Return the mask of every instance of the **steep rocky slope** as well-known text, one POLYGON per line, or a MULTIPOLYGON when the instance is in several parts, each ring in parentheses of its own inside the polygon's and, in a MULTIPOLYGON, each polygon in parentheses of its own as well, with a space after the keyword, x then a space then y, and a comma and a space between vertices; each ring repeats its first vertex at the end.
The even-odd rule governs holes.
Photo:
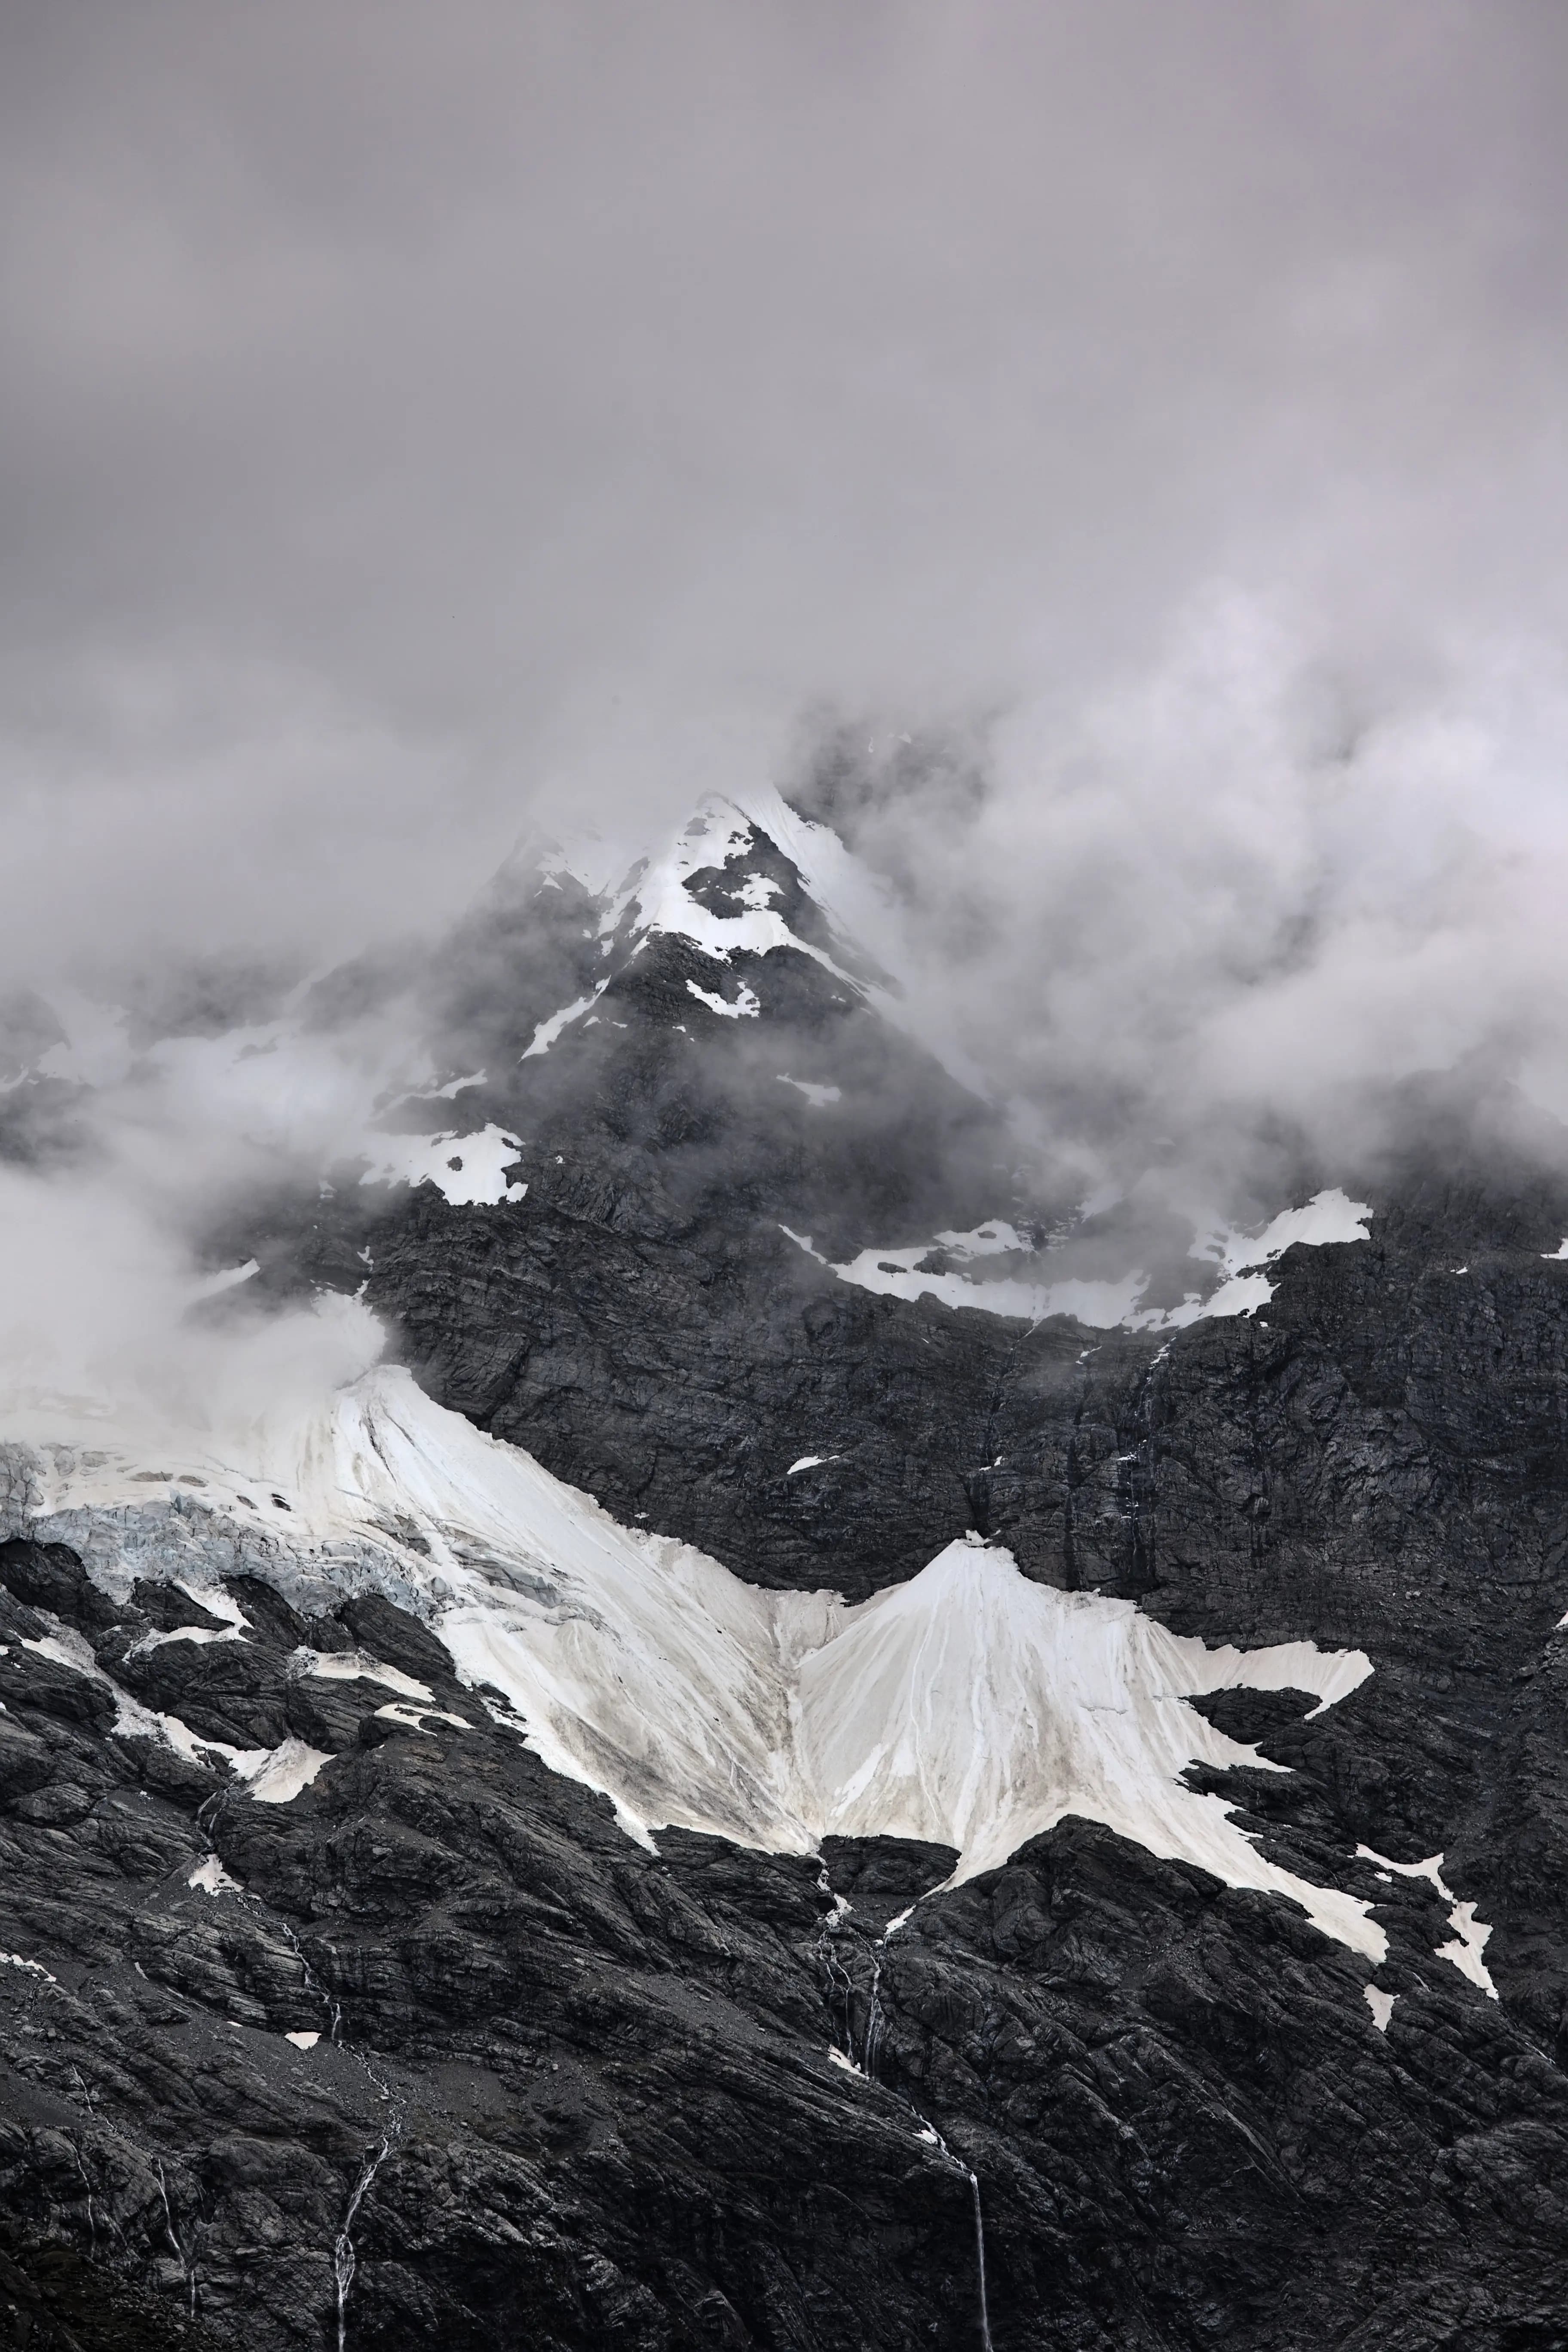
MULTIPOLYGON (((623 1764, 581 1745, 564 1773, 543 1724, 454 1639, 454 1563, 591 1659, 616 1627, 568 1567, 475 1532, 374 1442, 369 1471, 316 1448, 310 1477, 239 1438, 136 1461, 81 1439, 11 1448, 0 1599, 0 2340, 37 2347, 1362 2347, 1540 2352, 1568 2346, 1568 1194, 1450 1115, 1360 1193, 1364 1237, 1286 1247, 1241 1312, 1076 1273, 1081 1318, 991 1312, 988 1271, 1052 1290, 1064 1209, 1022 1190, 1001 1123, 898 1023, 884 972, 847 940, 805 841, 711 811, 663 866, 616 895, 556 867, 513 878, 429 966, 425 1075, 380 1121, 394 1141, 213 1229, 215 1258, 257 1265, 231 1300, 361 1291, 430 1399, 531 1456, 630 1532, 689 1546, 763 1594, 897 1595, 965 1536, 1109 1625, 1126 1611, 1210 1652, 1363 1653, 1371 1670, 1335 1687, 1195 1685, 1184 1789, 1224 1801, 1260 1863, 1367 1923, 1361 1943, 1314 1925, 1302 1903, 1069 1811, 994 1867, 951 1885, 956 1852, 900 1834, 832 1836, 796 1853, 627 1819, 623 1764), (845 1275, 884 1250, 931 1287, 913 1297, 845 1275), (425 1152, 417 1184, 376 1175, 381 1149, 425 1152)), ((315 988, 307 1026, 404 984, 365 966, 315 988)), ((875 1786, 873 1675, 859 1754, 875 1786)))

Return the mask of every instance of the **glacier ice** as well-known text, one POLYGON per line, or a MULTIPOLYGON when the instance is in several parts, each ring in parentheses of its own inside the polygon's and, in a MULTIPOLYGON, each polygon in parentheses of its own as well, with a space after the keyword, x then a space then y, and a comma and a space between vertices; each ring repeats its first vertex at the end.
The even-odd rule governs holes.
MULTIPOLYGON (((1031 1582, 1005 1549, 973 1538, 950 1544, 910 1580, 851 1606, 832 1591, 783 1592, 754 1588, 690 1545, 623 1527, 590 1499, 424 1395, 405 1370, 378 1366, 310 1406, 162 1446, 172 1473, 200 1476, 201 1489, 150 1499, 135 1450, 116 1450, 100 1424, 89 1450, 59 1445, 38 1456, 30 1483, 33 1532, 74 1544, 103 1582, 163 1571, 204 1588, 237 1565, 309 1600, 378 1588, 432 1626, 467 1685, 483 1687, 551 1767, 608 1793, 625 1829, 645 1842, 672 1824, 771 1851, 813 1852, 827 1833, 919 1837, 958 1848, 957 1882, 989 1869, 1068 1813, 1098 1821, 1155 1853, 1297 1903, 1324 1933, 1377 1959, 1386 1943, 1366 1904, 1268 1864, 1220 1801, 1184 1785, 1187 1764, 1263 1764, 1184 1702, 1221 1687, 1304 1688, 1332 1706, 1372 1671, 1363 1653, 1321 1653, 1306 1641, 1248 1653, 1174 1635, 1127 1601, 1031 1582), (288 1505, 261 1524, 258 1492, 288 1505)), ((260 1800, 287 1801, 329 1762, 292 1741, 237 1765, 260 1800)), ((312 1660, 313 1672, 394 1677, 374 1659, 312 1660)))

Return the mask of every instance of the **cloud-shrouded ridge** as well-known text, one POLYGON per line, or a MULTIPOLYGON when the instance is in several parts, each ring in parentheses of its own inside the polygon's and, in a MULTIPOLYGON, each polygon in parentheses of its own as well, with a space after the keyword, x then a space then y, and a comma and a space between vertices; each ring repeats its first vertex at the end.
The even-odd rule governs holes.
POLYGON ((1477 1047, 1556 1066, 1538 1011, 1562 978, 1550 912, 1562 897, 1563 294, 1568 251, 1560 19, 1530 5, 1134 6, 731 11, 697 0, 605 30, 551 1, 381 10, 373 44, 331 6, 193 18, 172 0, 127 17, 95 5, 12 26, 3 37, 6 538, 0 558, 0 791, 7 812, 8 978, 65 960, 236 944, 316 964, 457 911, 535 806, 665 834, 703 792, 791 781, 802 710, 869 711, 873 746, 954 728, 975 746, 984 791, 959 815, 910 782, 874 847, 916 882, 924 971, 1001 1082, 1082 1133, 1181 1142, 1266 1107, 1333 1124, 1391 1075, 1477 1047))

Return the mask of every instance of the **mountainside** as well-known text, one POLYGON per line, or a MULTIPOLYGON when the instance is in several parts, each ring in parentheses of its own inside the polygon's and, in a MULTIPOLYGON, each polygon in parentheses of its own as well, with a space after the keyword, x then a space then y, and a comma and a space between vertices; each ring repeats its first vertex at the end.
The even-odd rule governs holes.
POLYGON ((1006 2347, 1560 2352, 1568 2343, 1568 1185, 1492 1147, 1437 1088, 1388 1168, 1319 1168, 1255 1227, 1149 1243, 1118 1207, 1035 1196, 1005 1113, 904 1008, 896 920, 834 835, 773 798, 705 803, 667 853, 612 879, 580 853, 525 853, 438 946, 94 1015, 30 1002, 9 1017, 4 1147, 21 1165, 67 1172, 89 1157, 105 1088, 215 1102, 237 1130, 331 1104, 258 1190, 214 1187, 186 1324, 212 1372, 197 1397, 12 1379, 0 1467, 0 2345, 489 2352, 504 2347, 1006 2347))

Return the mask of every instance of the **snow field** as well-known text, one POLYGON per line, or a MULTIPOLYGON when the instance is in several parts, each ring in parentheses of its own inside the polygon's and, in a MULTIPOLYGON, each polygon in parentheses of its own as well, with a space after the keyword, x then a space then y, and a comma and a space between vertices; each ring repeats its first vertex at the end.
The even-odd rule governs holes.
POLYGON ((459 1135, 455 1129, 434 1136, 373 1136, 377 1156, 360 1179, 362 1184, 434 1181, 453 1205, 492 1205, 522 1200, 528 1189, 525 1183, 508 1183, 503 1171, 517 1160, 521 1139, 489 1123, 479 1132, 459 1135))
MULTIPOLYGON (((1283 1212, 1258 1234, 1249 1236, 1226 1228, 1200 1239, 1190 1255, 1217 1265, 1225 1277, 1206 1297, 1191 1291, 1178 1307, 1142 1309, 1150 1276, 1139 1267, 1114 1280, 1068 1278, 1046 1285, 1012 1276, 976 1280, 961 1271, 922 1272, 919 1264, 934 1248, 960 1260, 1029 1248, 1012 1226, 997 1219, 970 1234, 944 1233, 914 1246, 863 1250, 847 1263, 829 1265, 837 1278, 863 1288, 911 1300, 929 1295, 953 1307, 967 1307, 1035 1322, 1058 1315, 1071 1316, 1090 1328, 1177 1329, 1202 1319, 1251 1313, 1272 1298, 1274 1285, 1263 1268, 1291 1245, 1365 1241, 1371 1210, 1332 1187, 1300 1208, 1283 1212)), ((823 1265, 829 1264, 808 1236, 780 1226, 791 1241, 823 1265)))
MULTIPOLYGON (((1259 1764, 1255 1750, 1226 1738, 1184 1701, 1218 1687, 1305 1688, 1332 1706, 1372 1671, 1362 1653, 1321 1653, 1306 1642, 1247 1654, 1174 1636, 1127 1602, 1030 1582, 1005 1550, 973 1538, 951 1544, 910 1581, 851 1607, 834 1592, 773 1592, 751 1586, 692 1546, 626 1528, 531 1459, 432 1402, 401 1369, 376 1367, 310 1410, 193 1444, 188 1466, 205 1481, 199 1512, 222 1516, 258 1491, 286 1496, 289 1509, 269 1539, 296 1570, 364 1590, 367 1560, 381 1559, 384 1589, 426 1617, 468 1685, 489 1685, 546 1764, 608 1794, 626 1832, 647 1844, 665 1825, 700 1830, 768 1851, 812 1852, 827 1833, 910 1835, 957 1847, 956 1884, 991 1867, 1068 1813, 1098 1821, 1159 1854, 1297 1903, 1324 1933, 1376 1960, 1387 1945, 1366 1904, 1268 1864, 1218 1798, 1194 1793, 1180 1779, 1189 1762, 1259 1764)), ((102 1451, 78 1474, 59 1456, 42 1532, 89 1497, 121 1528, 148 1498, 102 1451)), ((286 1801, 328 1761, 294 1741, 231 1761, 262 1801, 286 1801)), ((306 1670, 327 1675, 365 1675, 395 1691, 424 1723, 428 1688, 364 1655, 314 1655, 306 1670)), ((158 1717, 163 1735, 179 1745, 185 1727, 158 1717)))

